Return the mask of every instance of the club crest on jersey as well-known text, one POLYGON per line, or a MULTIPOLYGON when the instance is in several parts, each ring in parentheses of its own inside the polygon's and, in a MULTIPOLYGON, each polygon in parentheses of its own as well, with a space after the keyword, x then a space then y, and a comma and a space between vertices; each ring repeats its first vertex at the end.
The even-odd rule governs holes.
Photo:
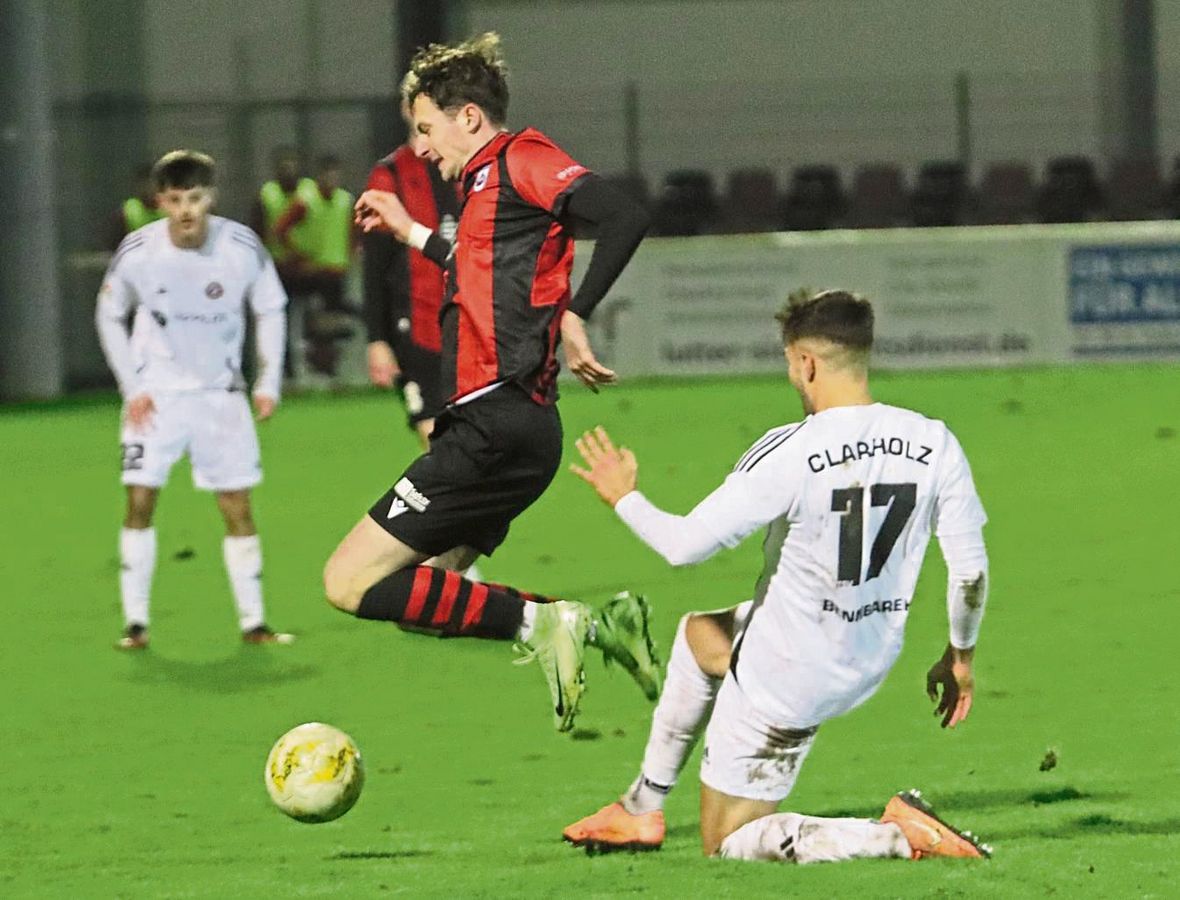
POLYGON ((486 185, 490 174, 491 164, 489 163, 479 170, 475 176, 472 187, 472 193, 482 191, 486 185))
POLYGON ((223 296, 224 292, 223 286, 218 281, 213 281, 208 284, 205 289, 206 296, 210 299, 217 299, 223 296))

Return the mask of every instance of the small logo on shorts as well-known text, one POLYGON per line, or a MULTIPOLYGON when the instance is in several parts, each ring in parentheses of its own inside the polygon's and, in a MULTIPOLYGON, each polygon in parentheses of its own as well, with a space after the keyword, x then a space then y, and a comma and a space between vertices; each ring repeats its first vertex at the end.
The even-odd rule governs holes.
POLYGON ((387 516, 387 520, 396 517, 408 511, 409 507, 400 497, 395 497, 391 504, 387 516))
POLYGON ((408 478, 403 477, 394 486, 394 493, 399 498, 411 509, 420 513, 425 512, 431 501, 415 487, 408 478))
POLYGON ((211 299, 217 299, 224 295, 224 287, 218 282, 215 281, 208 284, 205 289, 206 296, 211 299))

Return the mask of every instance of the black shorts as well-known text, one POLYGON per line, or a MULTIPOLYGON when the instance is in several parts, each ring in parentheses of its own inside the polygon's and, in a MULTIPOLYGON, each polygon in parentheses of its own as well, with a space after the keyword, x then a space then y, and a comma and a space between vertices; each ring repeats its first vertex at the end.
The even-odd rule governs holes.
POLYGON ((538 405, 518 386, 508 383, 467 404, 446 408, 436 419, 429 451, 416 459, 388 492, 369 511, 370 517, 392 535, 415 550, 434 556, 460 546, 469 546, 488 556, 505 540, 512 520, 539 498, 557 473, 562 453, 562 427, 555 405, 538 405))
POLYGON ((406 338, 398 341, 394 349, 401 371, 397 385, 405 407, 408 424, 412 428, 420 421, 437 417, 445 405, 445 398, 441 396, 441 354, 424 348, 406 338))

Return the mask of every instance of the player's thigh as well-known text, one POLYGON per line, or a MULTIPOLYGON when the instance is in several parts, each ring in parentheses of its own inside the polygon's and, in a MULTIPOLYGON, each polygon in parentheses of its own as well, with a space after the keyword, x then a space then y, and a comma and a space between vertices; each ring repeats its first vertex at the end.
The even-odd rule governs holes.
POLYGON ((707 856, 716 855, 726 837, 747 823, 775 812, 779 805, 778 801, 757 800, 725 794, 702 783, 700 793, 700 825, 702 852, 707 856))
POLYGON ((746 624, 753 601, 747 600, 734 607, 717 610, 689 613, 685 618, 685 637, 695 660, 702 671, 713 677, 723 677, 729 666, 734 642, 746 624))
MULTIPOLYGON (((797 729, 776 725, 755 709, 730 672, 722 683, 706 731, 701 766, 701 783, 717 794, 749 801, 748 810, 762 808, 756 804, 767 804, 772 809, 790 794, 802 764, 814 741, 816 727, 797 729)), ((747 820, 738 821, 748 807, 738 804, 724 804, 724 812, 713 812, 707 836, 702 817, 702 840, 715 850, 721 840, 747 820)))
POLYGON ((191 435, 191 426, 184 408, 183 397, 162 395, 153 397, 156 412, 146 425, 135 427, 124 419, 120 435, 122 454, 122 484, 129 486, 140 486, 158 489, 166 483, 172 467, 188 448, 191 435))
POLYGON ((368 515, 364 515, 339 544, 326 563, 324 571, 324 586, 328 600, 336 607, 354 613, 365 592, 374 584, 396 571, 425 562, 431 555, 413 549, 380 526, 368 515))
POLYGON ((194 485, 199 489, 221 493, 246 490, 260 484, 262 477, 260 448, 248 399, 243 391, 206 391, 192 396, 189 402, 194 422, 190 453, 194 485))

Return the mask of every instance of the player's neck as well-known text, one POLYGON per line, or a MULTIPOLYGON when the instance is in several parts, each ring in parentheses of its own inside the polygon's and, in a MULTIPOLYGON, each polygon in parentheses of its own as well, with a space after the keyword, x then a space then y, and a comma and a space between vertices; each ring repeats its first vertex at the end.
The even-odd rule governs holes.
POLYGON ((867 382, 862 380, 842 380, 833 384, 826 385, 822 391, 817 391, 811 398, 812 413, 819 413, 829 409, 840 407, 870 405, 874 403, 867 382))
POLYGON ((209 225, 207 217, 198 230, 189 235, 180 235, 170 221, 168 227, 168 232, 171 243, 178 249, 194 250, 202 247, 206 242, 209 231, 209 225))

